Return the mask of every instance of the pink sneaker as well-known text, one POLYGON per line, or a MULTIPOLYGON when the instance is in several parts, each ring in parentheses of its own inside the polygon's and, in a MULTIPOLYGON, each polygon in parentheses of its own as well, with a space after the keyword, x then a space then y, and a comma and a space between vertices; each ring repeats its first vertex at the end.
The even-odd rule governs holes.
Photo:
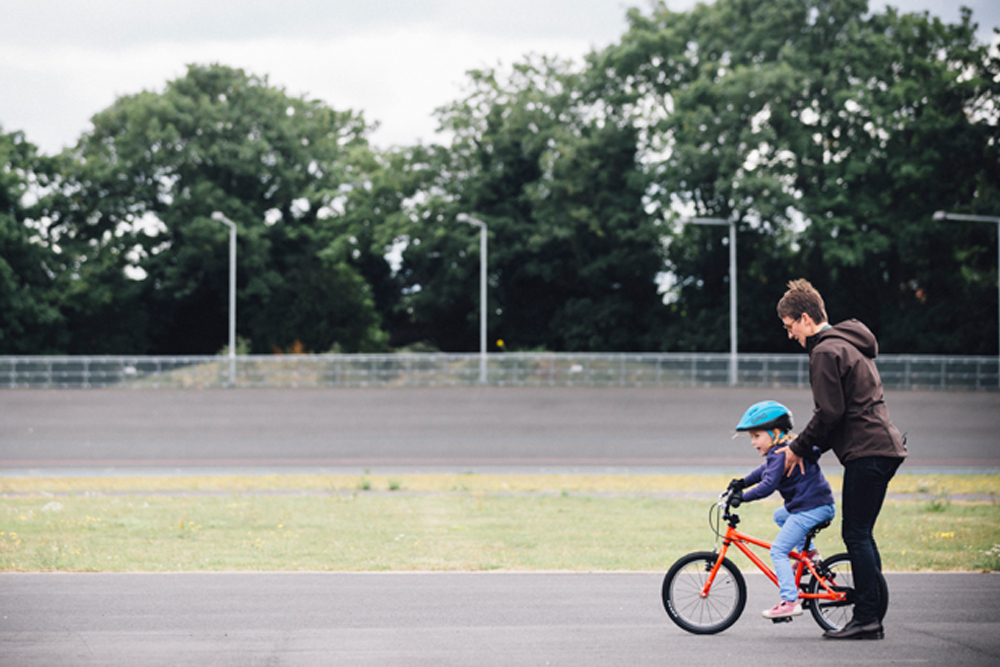
POLYGON ((774 607, 768 610, 762 612, 763 617, 770 619, 798 616, 803 614, 801 603, 798 600, 790 601, 783 600, 774 607))
MULTIPOLYGON (((822 563, 822 558, 817 549, 812 549, 807 552, 800 552, 802 557, 804 561, 808 561, 812 563, 814 567, 819 567, 822 563)), ((793 563, 794 566, 794 560, 793 563)))

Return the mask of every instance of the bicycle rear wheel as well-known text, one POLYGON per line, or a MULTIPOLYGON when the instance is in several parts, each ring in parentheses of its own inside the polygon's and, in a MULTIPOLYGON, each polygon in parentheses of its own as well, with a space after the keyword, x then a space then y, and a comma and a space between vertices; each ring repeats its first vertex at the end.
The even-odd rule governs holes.
POLYGON ((725 630, 736 622, 744 610, 747 598, 746 585, 741 573, 731 561, 723 559, 708 595, 702 599, 701 594, 719 555, 711 552, 695 552, 682 557, 670 569, 663 580, 662 599, 667 614, 679 627, 694 634, 713 634, 725 630))
MULTIPOLYGON (((826 630, 836 631, 842 628, 852 619, 854 604, 854 580, 849 555, 845 552, 824 559, 819 569, 820 573, 832 587, 846 592, 846 600, 842 602, 814 599, 810 600, 809 608, 816 622, 826 630)), ((878 615, 880 622, 884 617, 888 607, 889 595, 888 588, 884 577, 879 573, 879 596, 878 615)), ((825 590, 817 579, 811 577, 808 588, 810 593, 821 593, 825 590)))

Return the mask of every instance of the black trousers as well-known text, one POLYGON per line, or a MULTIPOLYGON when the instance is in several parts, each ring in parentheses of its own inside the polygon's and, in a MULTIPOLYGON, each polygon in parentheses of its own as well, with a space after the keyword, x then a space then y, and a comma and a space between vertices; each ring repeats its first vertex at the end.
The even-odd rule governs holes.
POLYGON ((854 620, 860 623, 869 623, 878 620, 878 575, 881 571, 881 558, 872 532, 884 501, 888 485, 902 462, 902 458, 867 457, 853 460, 845 464, 842 494, 842 535, 851 561, 854 578, 855 593, 854 620))

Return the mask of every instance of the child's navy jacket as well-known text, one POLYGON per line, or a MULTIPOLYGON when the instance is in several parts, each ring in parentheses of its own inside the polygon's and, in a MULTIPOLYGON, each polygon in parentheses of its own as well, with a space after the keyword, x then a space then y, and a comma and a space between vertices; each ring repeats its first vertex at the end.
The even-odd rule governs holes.
POLYGON ((784 476, 784 455, 775 452, 781 447, 773 447, 767 453, 765 463, 747 475, 743 480, 747 487, 743 496, 745 502, 766 498, 776 490, 783 496, 786 510, 792 514, 835 503, 831 488, 816 460, 804 459, 805 473, 801 473, 796 466, 789 472, 789 476, 784 476))

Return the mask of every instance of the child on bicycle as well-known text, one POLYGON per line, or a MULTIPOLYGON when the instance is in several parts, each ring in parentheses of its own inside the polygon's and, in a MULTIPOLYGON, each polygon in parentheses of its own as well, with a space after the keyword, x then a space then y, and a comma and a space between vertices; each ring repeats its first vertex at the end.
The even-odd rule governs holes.
POLYGON ((774 512, 774 520, 781 529, 772 544, 770 553, 780 589, 781 601, 772 608, 762 612, 763 617, 772 619, 796 616, 803 614, 789 555, 790 550, 802 550, 807 532, 822 522, 832 520, 835 515, 834 500, 830 486, 817 463, 818 451, 813 459, 803 459, 804 473, 797 466, 784 475, 784 454, 777 453, 781 446, 794 439, 792 413, 786 406, 774 401, 764 401, 753 405, 745 413, 736 428, 736 432, 749 432, 752 445, 766 459, 765 463, 741 479, 733 479, 729 486, 731 507, 738 507, 741 503, 766 498, 776 490, 782 495, 785 504, 774 512))

